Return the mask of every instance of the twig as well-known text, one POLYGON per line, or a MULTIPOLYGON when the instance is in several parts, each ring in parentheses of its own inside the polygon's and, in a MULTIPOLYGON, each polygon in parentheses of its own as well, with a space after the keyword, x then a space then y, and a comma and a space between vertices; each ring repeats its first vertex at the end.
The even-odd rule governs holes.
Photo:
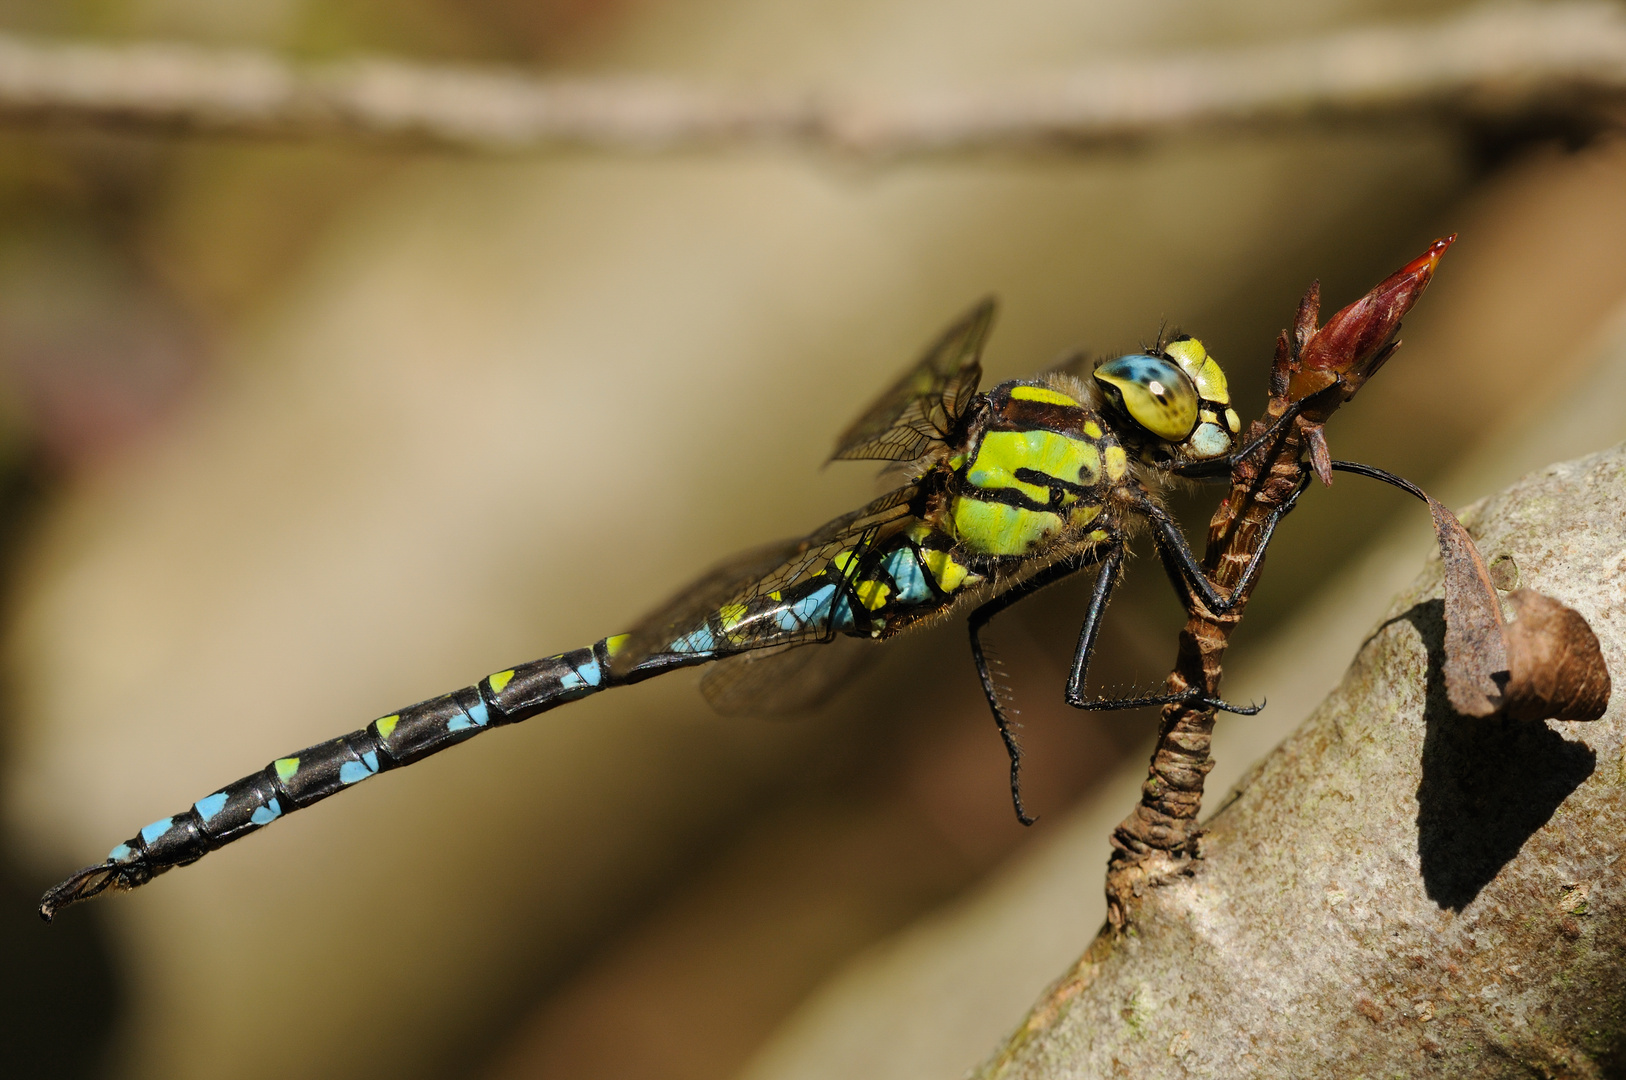
MULTIPOLYGON (((1401 318, 1422 294, 1454 236, 1442 240, 1319 327, 1319 284, 1312 285, 1301 302, 1292 334, 1282 332, 1272 373, 1267 414, 1244 435, 1254 439, 1296 402, 1301 411, 1276 442, 1233 467, 1231 491, 1211 520, 1204 569, 1230 596, 1232 606, 1223 614, 1211 613, 1193 593, 1168 689, 1175 694, 1196 686, 1210 699, 1219 693, 1224 653, 1249 597, 1239 592, 1245 568, 1263 544, 1272 513, 1289 506, 1311 469, 1329 484, 1331 469, 1323 429, 1332 412, 1355 395, 1395 350, 1401 318)), ((1109 924, 1120 932, 1133 921, 1135 908, 1147 889, 1167 884, 1192 871, 1200 834, 1198 820, 1206 777, 1213 765, 1210 754, 1215 711, 1198 701, 1164 706, 1160 732, 1138 806, 1114 831, 1106 884, 1109 924)))
POLYGON ((1462 121, 1512 118, 1538 110, 1580 111, 1609 106, 1626 98, 1626 14, 1613 4, 1572 3, 1483 9, 1438 22, 1373 28, 1260 47, 1124 58, 992 85, 920 88, 909 92, 713 86, 624 77, 541 78, 493 69, 421 65, 378 59, 301 66, 264 53, 214 50, 175 44, 53 44, 0 35, 0 122, 57 122, 263 137, 373 137, 471 151, 512 151, 572 145, 624 151, 798 143, 858 154, 890 156, 1003 149, 1076 148, 1211 129, 1276 129, 1309 123, 1415 117, 1462 121))

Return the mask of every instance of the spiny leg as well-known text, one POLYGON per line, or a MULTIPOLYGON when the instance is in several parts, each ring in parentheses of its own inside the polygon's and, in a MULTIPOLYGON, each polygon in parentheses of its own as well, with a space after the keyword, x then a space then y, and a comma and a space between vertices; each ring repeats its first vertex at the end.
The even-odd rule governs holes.
POLYGON ((1280 520, 1293 509, 1307 487, 1313 474, 1301 465, 1301 476, 1293 493, 1269 514, 1262 527, 1260 540, 1236 585, 1227 597, 1221 595, 1192 551, 1177 523, 1164 509, 1149 498, 1143 500, 1139 509, 1153 525, 1153 536, 1171 581, 1184 598, 1194 589, 1205 607, 1213 614, 1222 615, 1228 612, 1240 598, 1247 596, 1261 568, 1269 543, 1280 520))
MULTIPOLYGON (((1227 596, 1222 596, 1196 558, 1178 525, 1161 506, 1149 498, 1143 500, 1140 509, 1151 523, 1158 554, 1166 574, 1184 603, 1190 604, 1193 590, 1212 614, 1227 614, 1239 599, 1248 595, 1261 568, 1266 551, 1279 521, 1289 513, 1307 488, 1313 474, 1301 465, 1301 477, 1292 494, 1269 514, 1262 526, 1260 540, 1237 583, 1227 596)), ((1088 702, 1082 701, 1083 672, 1093 648, 1093 632, 1088 619, 1075 660, 1076 693, 1074 683, 1069 684, 1069 703, 1080 708, 1106 710, 1195 701, 1217 710, 1243 715, 1256 715, 1264 706, 1237 706, 1193 688, 1181 694, 1109 701, 1088 702)), ((1099 613, 1092 606, 1091 618, 1099 618, 1099 613)))
POLYGON ((1330 463, 1333 470, 1344 471, 1382 481, 1403 490, 1427 504, 1429 498, 1420 488, 1401 477, 1378 468, 1353 461, 1334 460, 1330 463))
POLYGON ((1143 696, 1131 698, 1085 699, 1084 694, 1088 667, 1095 647, 1100 625, 1124 557, 1124 548, 1121 543, 1114 546, 1104 559, 1080 633, 1066 690, 1066 702, 1073 707, 1090 711, 1115 711, 1190 701, 1196 698, 1205 704, 1225 711, 1251 715, 1259 711, 1258 707, 1238 707, 1194 691, 1176 694, 1143 696))
POLYGON ((1063 560, 1051 565, 975 609, 968 618, 968 625, 971 648, 980 681, 1011 763, 1010 780, 1013 803, 1019 822, 1029 826, 1036 820, 1027 814, 1022 802, 1020 788, 1021 750, 1001 703, 980 639, 980 632, 995 615, 1029 595, 1078 571, 1080 566, 1063 560))

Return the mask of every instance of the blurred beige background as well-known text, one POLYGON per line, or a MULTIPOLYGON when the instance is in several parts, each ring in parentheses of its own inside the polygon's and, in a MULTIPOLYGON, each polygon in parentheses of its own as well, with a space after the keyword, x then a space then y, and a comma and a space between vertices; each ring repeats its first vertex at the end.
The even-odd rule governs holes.
MULTIPOLYGON (((377 148, 50 130, 0 131, 0 398, 10 559, 3 804, 16 907, 138 828, 277 756, 502 667, 612 633, 728 551, 811 529, 873 492, 865 466, 819 468, 833 436, 943 324, 988 291, 1005 304, 986 359, 990 382, 1043 368, 1067 348, 1132 349, 1168 322, 1205 338, 1254 410, 1274 336, 1315 276, 1332 311, 1446 232, 1462 233, 1394 361, 1333 430, 1334 450, 1432 483, 1585 386, 1595 338, 1626 297, 1626 148, 1402 124, 1268 136, 1201 137, 1099 152, 870 163, 763 149, 617 157, 578 151, 482 159, 377 148)), ((70 911, 49 932, 18 924, 0 942, 14 957, 31 1047, 88 1075, 728 1077, 880 1069, 862 1054, 838 1067, 802 1047, 846 983, 816 991, 856 955, 981 888, 1020 890, 1026 849, 1122 815, 1141 764, 1146 718, 1069 715, 1058 694, 1082 605, 1082 585, 1003 615, 991 634, 1020 697, 1038 827, 1022 831, 1008 808, 1004 762, 956 625, 913 636, 822 714, 787 723, 712 717, 685 673, 579 703, 338 799, 132 894, 70 911), (1069 807, 1121 806, 1067 823, 1069 807)), ((154 0, 72 8, 9 3, 2 28, 112 40, 158 36, 324 57, 368 52, 533 65, 540 69, 897 85, 1012 73, 1125 53, 1256 42, 1454 9, 1447 4, 821 4, 732 0, 208 4, 154 0)), ((1277 693, 1296 667, 1337 675, 1356 637, 1295 632, 1289 649, 1265 641, 1352 569, 1411 508, 1350 478, 1312 496, 1285 529, 1237 652, 1258 657, 1236 692, 1271 697, 1270 723, 1290 725, 1317 689, 1277 693)), ((920 1038, 968 1068, 1099 925, 1099 862, 1078 867, 1077 917, 1051 906, 1020 965, 987 976, 1004 997, 920 1038)), ((1172 655, 1177 612, 1154 565, 1136 564, 1108 627, 1107 685, 1154 682, 1172 655)), ((1269 748, 1261 727, 1226 766, 1269 748)))

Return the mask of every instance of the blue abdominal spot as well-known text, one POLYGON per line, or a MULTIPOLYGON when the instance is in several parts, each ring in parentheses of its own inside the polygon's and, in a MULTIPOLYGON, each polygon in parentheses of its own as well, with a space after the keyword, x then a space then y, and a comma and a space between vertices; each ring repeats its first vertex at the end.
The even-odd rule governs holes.
POLYGON ((360 761, 354 762, 346 762, 341 765, 339 777, 340 781, 345 784, 352 784, 365 779, 377 773, 378 769, 378 761, 376 752, 369 751, 363 754, 360 761))
POLYGON ((906 605, 923 603, 933 597, 922 568, 912 549, 903 548, 891 555, 884 566, 896 585, 895 603, 906 605))
MULTIPOLYGON (((774 620, 778 628, 786 633, 796 633, 809 629, 822 630, 829 624, 831 603, 836 594, 835 585, 825 585, 802 599, 789 603, 774 613, 774 620)), ((848 620, 850 626, 850 613, 848 620)))
MULTIPOLYGON (((447 722, 447 730, 452 731, 464 730, 474 727, 483 727, 487 724, 489 716, 488 707, 483 700, 476 705, 464 710, 447 722)), ((561 680, 561 685, 569 689, 574 684, 568 683, 568 675, 565 680, 561 680)))
POLYGON ((194 808, 205 824, 223 809, 229 796, 224 792, 218 792, 194 803, 194 808))
MULTIPOLYGON (((715 639, 709 628, 704 625, 672 643, 667 651, 671 653, 708 653, 714 651, 716 647, 715 639)), ((566 676, 561 684, 568 687, 585 685, 581 676, 573 672, 566 676)))
POLYGON ((278 799, 273 796, 265 805, 255 809, 252 814, 250 820, 252 824, 259 826, 268 825, 283 814, 278 799))

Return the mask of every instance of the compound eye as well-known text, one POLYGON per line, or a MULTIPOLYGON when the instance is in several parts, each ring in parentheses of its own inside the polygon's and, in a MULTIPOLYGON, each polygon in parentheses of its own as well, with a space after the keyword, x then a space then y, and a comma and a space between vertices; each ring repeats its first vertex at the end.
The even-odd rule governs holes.
POLYGON ((1192 431, 1198 422, 1199 404, 1197 391, 1190 378, 1174 363, 1164 358, 1141 354, 1123 356, 1103 364, 1094 371, 1094 378, 1121 401, 1124 410, 1134 422, 1159 439, 1173 443, 1182 442, 1192 431))

